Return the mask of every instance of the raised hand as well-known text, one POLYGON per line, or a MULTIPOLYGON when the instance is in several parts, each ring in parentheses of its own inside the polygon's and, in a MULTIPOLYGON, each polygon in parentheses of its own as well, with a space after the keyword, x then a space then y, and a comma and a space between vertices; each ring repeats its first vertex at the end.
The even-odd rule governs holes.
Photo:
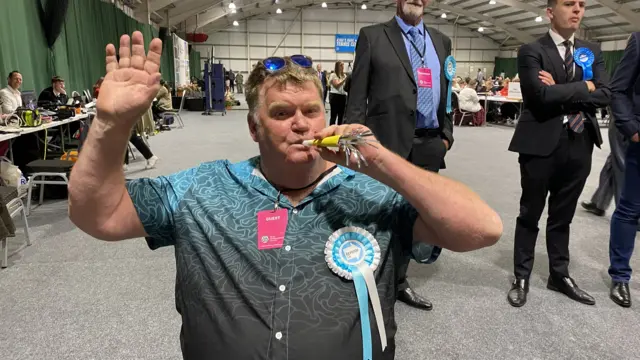
POLYGON ((162 41, 156 38, 151 41, 148 54, 145 55, 144 40, 142 33, 136 30, 131 37, 124 35, 120 38, 119 61, 117 60, 115 45, 109 44, 106 48, 106 74, 102 84, 96 105, 97 109, 97 119, 110 126, 125 127, 129 130, 150 107, 153 100, 159 91, 161 74, 159 73, 162 48, 162 41))

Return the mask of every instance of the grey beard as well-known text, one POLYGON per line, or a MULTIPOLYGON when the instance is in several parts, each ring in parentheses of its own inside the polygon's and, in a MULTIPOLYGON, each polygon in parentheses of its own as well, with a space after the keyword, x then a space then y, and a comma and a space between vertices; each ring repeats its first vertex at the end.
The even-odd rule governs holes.
POLYGON ((402 6, 403 16, 404 17, 410 20, 414 20, 414 21, 418 19, 423 15, 424 9, 422 6, 417 6, 412 4, 406 3, 402 6))

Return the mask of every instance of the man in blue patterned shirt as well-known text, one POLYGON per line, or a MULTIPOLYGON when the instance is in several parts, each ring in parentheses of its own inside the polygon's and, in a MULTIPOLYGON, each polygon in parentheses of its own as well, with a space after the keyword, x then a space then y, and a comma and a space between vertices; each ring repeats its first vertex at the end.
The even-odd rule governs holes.
MULTIPOLYGON (((265 59, 254 68, 247 83, 248 123, 251 136, 259 145, 260 156, 240 163, 214 161, 169 176, 125 182, 121 162, 132 125, 149 106, 158 89, 161 41, 154 39, 146 56, 141 33, 121 37, 118 63, 114 45, 107 46, 107 71, 97 105, 98 113, 72 175, 69 190, 69 212, 73 223, 92 236, 109 241, 146 237, 150 247, 174 246, 177 264, 176 305, 182 317, 181 345, 184 359, 266 359, 345 360, 362 359, 364 353, 358 301, 353 283, 333 273, 324 255, 328 238, 347 227, 370 235, 378 244, 374 281, 379 295, 388 348, 382 350, 382 338, 373 337, 373 359, 394 359, 396 326, 394 318, 395 286, 394 262, 413 251, 422 262, 434 261, 441 247, 457 251, 469 251, 494 244, 503 232, 498 215, 464 185, 420 169, 382 147, 360 146, 362 154, 369 164, 361 169, 345 167, 345 153, 302 145, 304 140, 344 134, 365 127, 358 125, 325 127, 322 87, 307 56, 265 59)), ((371 333, 378 334, 377 322, 371 321, 371 333)))

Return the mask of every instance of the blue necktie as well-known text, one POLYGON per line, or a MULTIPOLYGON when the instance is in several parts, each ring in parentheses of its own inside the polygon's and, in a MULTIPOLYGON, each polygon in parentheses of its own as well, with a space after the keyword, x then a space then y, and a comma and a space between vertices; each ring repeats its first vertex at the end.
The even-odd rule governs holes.
MULTIPOLYGON (((439 124, 433 124, 432 118, 433 108, 433 92, 432 88, 424 87, 418 87, 417 106, 418 113, 417 116, 416 128, 437 128, 439 124)), ((426 53, 424 39, 416 27, 412 27, 408 32, 415 47, 410 45, 411 53, 411 61, 416 84, 418 83, 418 68, 423 67, 423 62, 419 52, 415 49, 425 52, 422 54, 425 58, 424 67, 427 67, 426 58, 426 53)))

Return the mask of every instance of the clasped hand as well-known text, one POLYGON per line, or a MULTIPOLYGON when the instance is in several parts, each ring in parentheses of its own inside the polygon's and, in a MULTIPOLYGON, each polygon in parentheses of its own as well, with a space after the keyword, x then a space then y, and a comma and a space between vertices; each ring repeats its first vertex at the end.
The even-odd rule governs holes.
POLYGON ((109 44, 106 48, 106 74, 100 90, 96 105, 97 111, 97 119, 110 128, 121 128, 130 130, 133 126, 149 108, 160 87, 160 80, 161 76, 159 72, 162 47, 162 41, 156 38, 152 40, 149 46, 149 51, 145 56, 144 39, 142 33, 136 30, 131 37, 124 35, 120 38, 119 55, 119 60, 117 59, 115 45, 109 44))

